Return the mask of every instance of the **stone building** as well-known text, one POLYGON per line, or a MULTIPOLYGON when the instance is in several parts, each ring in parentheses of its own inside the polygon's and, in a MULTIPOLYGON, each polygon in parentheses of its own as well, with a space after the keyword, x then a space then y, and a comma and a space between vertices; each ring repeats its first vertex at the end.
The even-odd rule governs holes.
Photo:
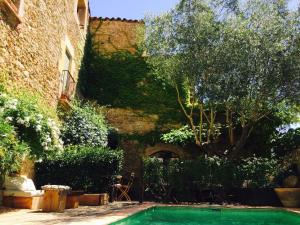
POLYGON ((89 18, 89 13, 88 0, 0 0, 0 75, 6 74, 5 78, 8 89, 25 89, 41 95, 46 102, 55 107, 60 99, 67 100, 71 98, 74 94, 79 69, 81 65, 86 37, 89 18))
POLYGON ((139 33, 142 32, 143 26, 143 21, 137 20, 133 20, 117 18, 106 18, 90 17, 90 29, 92 34, 94 35, 93 40, 93 47, 100 53, 105 54, 109 54, 118 51, 128 51, 132 53, 136 51, 138 40, 139 42, 139 33))
MULTIPOLYGON (((180 127, 180 121, 169 121, 162 119, 164 113, 168 115, 171 113, 175 114, 178 107, 174 109, 166 105, 161 105, 160 111, 152 112, 146 112, 144 108, 140 108, 130 105, 121 107, 115 106, 111 101, 111 106, 106 108, 106 117, 110 124, 118 130, 118 134, 122 137, 120 143, 121 147, 125 150, 125 159, 124 174, 130 174, 133 170, 139 178, 141 176, 142 160, 143 156, 156 156, 163 159, 177 157, 187 157, 189 156, 183 148, 169 144, 161 143, 160 139, 154 141, 148 141, 153 139, 153 135, 159 134, 172 128, 180 127)), ((109 57, 114 53, 121 52, 136 53, 140 39, 143 38, 144 21, 115 18, 102 18, 92 17, 90 20, 90 31, 92 39, 92 47, 95 52, 109 57)), ((100 72, 95 71, 95 76, 106 76, 102 78, 107 80, 110 75, 108 76, 100 72)), ((137 81, 137 89, 144 83, 150 85, 146 80, 137 81)), ((152 106, 156 104, 157 99, 153 98, 152 106)), ((97 88, 102 89, 104 88, 100 82, 97 88)), ((150 96, 145 91, 144 96, 150 96)), ((177 104, 176 99, 171 100, 177 104)), ((135 96, 137 100, 141 96, 135 96)), ((132 82, 127 80, 125 83, 132 82)), ((127 90, 133 92, 134 94, 134 90, 127 90)), ((163 98, 165 96, 159 96, 163 98)))

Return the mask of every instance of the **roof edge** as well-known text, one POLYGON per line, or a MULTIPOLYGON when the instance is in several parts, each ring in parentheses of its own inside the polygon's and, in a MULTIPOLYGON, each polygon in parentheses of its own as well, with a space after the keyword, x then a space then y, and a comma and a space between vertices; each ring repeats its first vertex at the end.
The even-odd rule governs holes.
POLYGON ((142 20, 133 19, 129 19, 117 17, 110 17, 112 18, 106 17, 90 17, 90 20, 95 20, 110 21, 117 21, 124 22, 139 23, 144 23, 144 21, 142 20))

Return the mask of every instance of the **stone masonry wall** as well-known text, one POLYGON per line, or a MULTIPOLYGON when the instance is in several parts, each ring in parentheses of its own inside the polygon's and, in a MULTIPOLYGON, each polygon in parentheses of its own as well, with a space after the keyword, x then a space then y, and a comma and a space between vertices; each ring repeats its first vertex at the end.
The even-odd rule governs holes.
MULTIPOLYGON (((149 143, 146 141, 152 139, 152 135, 159 130, 161 131, 180 126, 175 120, 174 123, 166 122, 161 125, 161 114, 155 112, 149 113, 142 109, 126 107, 122 108, 118 107, 106 107, 105 114, 108 121, 113 127, 117 128, 118 132, 123 138, 120 143, 121 147, 125 152, 125 164, 123 170, 123 174, 128 177, 133 172, 135 172, 137 178, 134 183, 133 190, 131 194, 135 199, 138 199, 141 181, 142 158, 147 153, 146 150, 152 147, 156 148, 159 145, 150 146, 154 143, 149 143)), ((92 35, 93 49, 103 55, 109 56, 112 53, 119 51, 128 51, 131 53, 136 53, 138 43, 144 25, 141 21, 116 18, 90 18, 90 30, 92 35)), ((162 150, 172 150, 172 148, 159 148, 162 150)), ((154 99, 153 104, 156 104, 154 99)), ((101 83, 99 87, 101 89, 101 83)))
MULTIPOLYGON (((17 28, 15 22, 9 21, 13 16, 10 10, 2 3, 0 5, 0 74, 8 73, 7 88, 11 89, 24 88, 34 93, 37 92, 43 96, 44 100, 54 107, 57 105, 63 56, 65 52, 65 46, 69 46, 73 52, 72 73, 76 81, 78 76, 78 72, 81 62, 85 42, 86 30, 80 29, 79 23, 76 10, 78 0, 24 0, 23 14, 21 17, 21 22, 17 28)), ((86 19, 88 24, 88 12, 86 19)))
POLYGON ((117 18, 118 19, 98 18, 92 17, 90 20, 90 28, 91 32, 94 36, 93 37, 93 43, 94 49, 98 50, 101 53, 107 54, 112 53, 117 51, 121 51, 125 50, 134 53, 136 50, 136 46, 139 40, 139 33, 142 28, 143 22, 136 20, 129 20, 117 18))

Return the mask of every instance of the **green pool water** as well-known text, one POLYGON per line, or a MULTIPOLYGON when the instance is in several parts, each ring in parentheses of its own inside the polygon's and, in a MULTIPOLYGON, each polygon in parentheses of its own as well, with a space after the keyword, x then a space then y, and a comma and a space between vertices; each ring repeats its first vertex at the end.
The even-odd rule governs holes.
POLYGON ((282 210, 253 209, 220 209, 204 208, 206 209, 189 207, 154 207, 147 210, 140 212, 120 221, 110 224, 113 225, 135 225, 139 224, 148 225, 167 225, 171 224, 194 225, 300 225, 300 215, 282 210))

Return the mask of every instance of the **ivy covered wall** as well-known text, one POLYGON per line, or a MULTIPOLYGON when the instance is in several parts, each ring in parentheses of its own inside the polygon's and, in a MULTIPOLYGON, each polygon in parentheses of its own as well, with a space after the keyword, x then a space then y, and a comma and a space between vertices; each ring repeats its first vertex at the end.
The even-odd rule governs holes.
POLYGON ((173 89, 151 73, 151 69, 147 63, 144 52, 139 48, 140 33, 143 27, 143 23, 139 21, 124 20, 114 19, 110 20, 106 19, 92 18, 90 22, 90 33, 87 41, 83 66, 81 73, 80 86, 80 91, 85 98, 97 101, 100 105, 107 106, 106 114, 109 121, 116 129, 117 127, 119 133, 129 138, 128 135, 147 143, 151 137, 159 140, 158 133, 162 131, 178 126, 182 120, 181 113, 177 105, 176 94, 173 89))

